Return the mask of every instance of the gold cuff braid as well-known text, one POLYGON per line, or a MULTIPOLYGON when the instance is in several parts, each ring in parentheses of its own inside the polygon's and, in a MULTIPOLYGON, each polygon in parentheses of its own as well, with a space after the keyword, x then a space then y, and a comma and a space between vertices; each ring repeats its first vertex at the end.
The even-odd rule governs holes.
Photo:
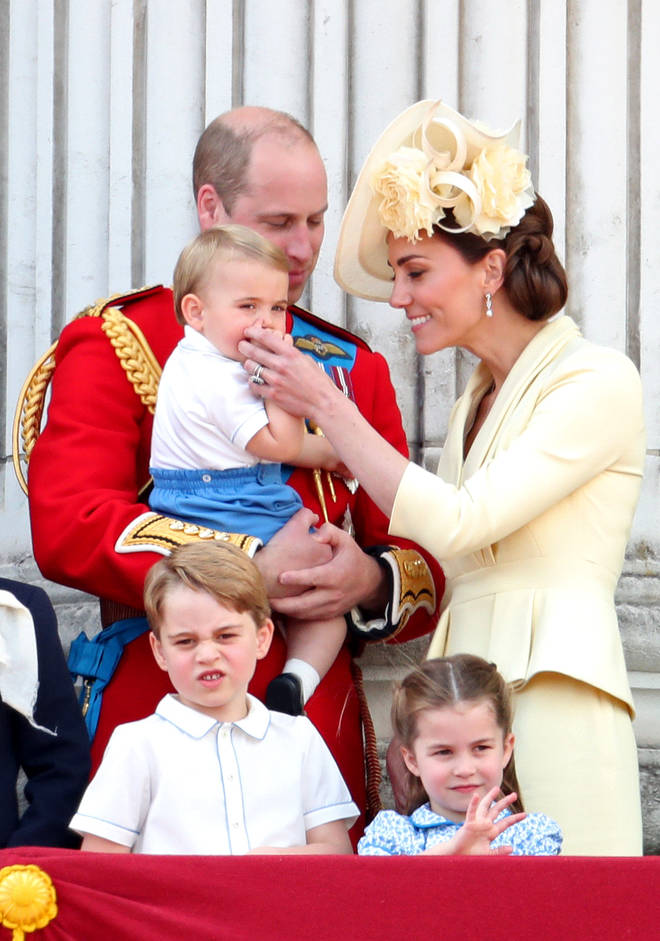
POLYGON ((385 560, 396 566, 395 572, 392 622, 398 625, 395 634, 402 629, 418 608, 424 608, 432 615, 436 606, 436 596, 435 587, 431 571, 425 559, 416 550, 391 547, 389 553, 385 553, 385 560), (399 590, 397 599, 397 584, 399 590))
POLYGON ((436 592, 432 573, 425 559, 415 549, 404 549, 394 546, 369 547, 366 551, 379 562, 387 576, 390 598, 383 618, 365 621, 359 609, 353 608, 348 616, 353 633, 363 639, 371 641, 391 639, 404 629, 410 618, 422 607, 432 616, 436 607, 436 592))
POLYGON ((232 543, 252 558, 263 542, 256 537, 242 534, 223 532, 184 522, 151 512, 146 512, 131 522, 120 535, 115 545, 115 550, 119 553, 128 553, 144 551, 153 551, 168 556, 171 551, 179 546, 198 541, 215 541, 232 543))

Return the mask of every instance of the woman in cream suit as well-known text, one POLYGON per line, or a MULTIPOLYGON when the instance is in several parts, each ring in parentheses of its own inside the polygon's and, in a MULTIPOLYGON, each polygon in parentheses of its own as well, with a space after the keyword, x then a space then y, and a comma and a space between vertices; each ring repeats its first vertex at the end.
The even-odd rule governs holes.
POLYGON ((366 424, 352 404, 303 356, 256 328, 242 347, 249 373, 262 363, 256 392, 317 423, 374 501, 391 517, 390 534, 413 539, 433 552, 444 566, 448 586, 429 656, 471 652, 494 662, 516 691, 516 763, 526 810, 544 812, 561 823, 566 854, 633 855, 641 853, 641 819, 636 747, 631 723, 632 705, 613 599, 640 487, 645 449, 640 377, 623 354, 588 343, 570 318, 556 315, 566 302, 566 276, 553 248, 551 211, 532 188, 525 157, 516 148, 517 130, 494 135, 438 102, 423 101, 406 110, 385 130, 366 162, 344 216, 335 266, 336 280, 352 294, 389 302, 406 313, 419 353, 428 354, 456 345, 469 350, 481 360, 452 412, 437 476, 403 459, 366 424))

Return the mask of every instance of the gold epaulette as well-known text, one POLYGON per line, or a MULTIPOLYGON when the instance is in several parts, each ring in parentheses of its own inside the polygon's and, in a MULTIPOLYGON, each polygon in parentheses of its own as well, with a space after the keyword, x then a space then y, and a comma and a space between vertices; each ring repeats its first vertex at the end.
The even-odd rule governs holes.
MULTIPOLYGON (((153 413, 155 404, 161 368, 140 328, 129 318, 124 315, 118 306, 112 306, 118 301, 122 303, 154 289, 147 287, 101 299, 84 309, 74 319, 85 317, 100 317, 103 321, 101 327, 108 338, 133 388, 145 406, 153 413)), ((13 465, 19 484, 27 496, 28 490, 26 473, 33 448, 40 434, 47 391, 55 368, 55 354, 59 340, 56 340, 40 358, 29 373, 19 395, 14 417, 12 435, 12 451, 13 465)))

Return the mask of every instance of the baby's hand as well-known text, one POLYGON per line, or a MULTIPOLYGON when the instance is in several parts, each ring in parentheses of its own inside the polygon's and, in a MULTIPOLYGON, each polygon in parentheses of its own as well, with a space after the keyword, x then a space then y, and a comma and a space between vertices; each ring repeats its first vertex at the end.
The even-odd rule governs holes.
MULTIPOLYGON (((526 817, 525 813, 512 814, 496 822, 496 819, 502 811, 516 800, 517 796, 514 792, 497 801, 495 799, 500 792, 498 787, 491 789, 482 799, 477 795, 473 796, 468 807, 464 824, 453 838, 443 845, 445 850, 438 849, 439 853, 474 855, 508 855, 512 853, 512 846, 491 847, 491 843, 505 830, 526 817)), ((428 851, 433 853, 434 847, 428 851)))
POLYGON ((322 462, 322 469, 340 476, 349 480, 353 478, 354 476, 348 467, 339 458, 333 451, 332 455, 329 455, 327 459, 322 462))
POLYGON ((350 481, 354 476, 348 467, 340 459, 332 446, 321 430, 310 423, 309 432, 305 437, 303 446, 307 460, 302 466, 309 466, 339 475, 350 481))
POLYGON ((268 326, 262 319, 257 325, 265 329, 269 330, 276 336, 290 346, 293 345, 293 337, 289 334, 278 331, 275 328, 268 326))

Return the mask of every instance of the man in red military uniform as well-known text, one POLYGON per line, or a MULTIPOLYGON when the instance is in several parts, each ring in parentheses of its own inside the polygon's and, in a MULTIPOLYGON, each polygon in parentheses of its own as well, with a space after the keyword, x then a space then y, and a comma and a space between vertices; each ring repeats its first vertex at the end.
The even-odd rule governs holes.
MULTIPOLYGON (((202 538, 231 539, 252 555, 265 578, 275 611, 294 616, 322 618, 346 613, 353 638, 407 640, 431 630, 444 583, 439 568, 408 544, 390 545, 385 518, 360 488, 353 492, 343 480, 305 469, 293 469, 288 482, 299 491, 305 507, 264 548, 248 534, 219 534, 149 512, 146 496, 153 410, 160 369, 183 333, 174 316, 171 290, 158 286, 108 300, 86 310, 63 330, 57 348, 47 423, 32 452, 29 469, 29 497, 35 558, 44 576, 100 596, 104 631, 77 651, 76 670, 87 678, 88 724, 97 728, 92 751, 96 766, 114 726, 150 714, 170 685, 151 657, 142 614, 142 586, 148 568, 174 545, 202 538), (323 524, 316 535, 308 533, 315 514, 323 524)), ((315 317, 295 306, 315 265, 323 236, 327 194, 325 171, 315 143, 304 128, 282 113, 259 108, 238 108, 209 124, 197 145, 193 170, 200 229, 232 220, 259 231, 282 249, 291 263, 288 326, 296 344, 318 360, 378 431, 405 454, 406 442, 386 362, 358 338, 315 317)), ((365 795, 360 707, 351 672, 351 655, 346 645, 307 706, 307 713, 332 750, 356 802, 364 809, 365 795)), ((250 688, 259 697, 284 664, 285 644, 277 636, 267 658, 261 662, 250 688)))

